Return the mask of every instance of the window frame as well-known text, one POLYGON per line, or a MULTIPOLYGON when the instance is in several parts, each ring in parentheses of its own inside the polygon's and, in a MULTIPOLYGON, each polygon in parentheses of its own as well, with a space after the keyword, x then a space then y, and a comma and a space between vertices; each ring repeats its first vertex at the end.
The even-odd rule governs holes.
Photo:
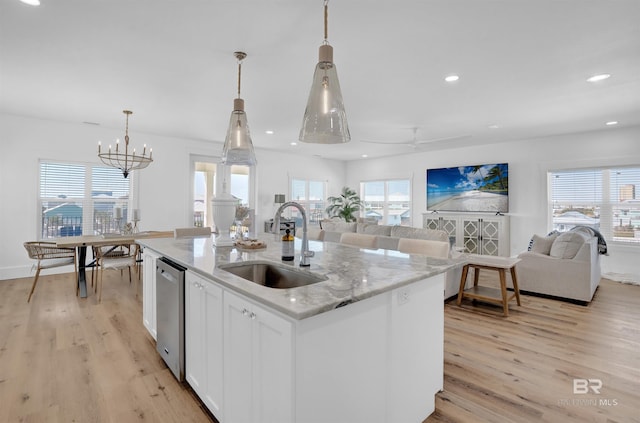
MULTIPOLYGON (((37 211, 36 216, 37 240, 44 240, 61 236, 80 235, 95 235, 95 205, 103 203, 113 203, 111 210, 110 220, 113 221, 113 209, 119 204, 123 209, 123 219, 120 223, 120 231, 132 216, 126 214, 124 210, 131 211, 136 208, 137 179, 134 172, 130 173, 127 179, 128 187, 126 198, 97 198, 93 195, 93 191, 103 191, 93 189, 93 169, 98 168, 103 168, 111 171, 116 169, 97 162, 85 162, 51 159, 38 159, 37 196, 37 211), (60 202, 61 197, 43 197, 42 189, 43 167, 47 164, 65 166, 74 166, 83 168, 84 180, 82 197, 70 197, 68 202, 79 203, 82 210, 82 217, 81 234, 73 230, 72 234, 61 235, 57 233, 44 236, 44 211, 43 204, 50 202, 60 202)), ((109 231, 118 230, 117 223, 110 222, 109 231)), ((120 177, 124 178, 120 172, 120 177)))
MULTIPOLYGON (((319 225, 321 220, 325 217, 325 212, 327 205, 327 181, 311 178, 291 177, 289 184, 289 192, 288 196, 290 200, 299 203, 304 208, 307 215, 307 220, 310 225, 319 225), (319 183, 322 187, 322 197, 318 200, 309 198, 311 183, 319 183), (304 182, 305 188, 304 187, 305 199, 294 198, 294 190, 293 186, 295 181, 304 182), (320 203, 320 207, 311 208, 312 205, 316 205, 320 203)), ((299 212, 293 208, 287 211, 294 219, 299 212)))
MULTIPOLYGON (((593 166, 581 168, 547 170, 549 230, 563 229, 558 227, 559 223, 554 221, 554 210, 557 205, 565 205, 591 207, 597 212, 597 229, 609 244, 630 246, 634 248, 640 248, 640 237, 616 236, 616 226, 614 220, 621 217, 616 215, 616 210, 625 209, 633 209, 640 214, 640 202, 623 203, 619 198, 619 189, 624 184, 614 186, 612 175, 625 169, 640 172, 640 165, 614 165, 610 166, 593 166), (593 188, 594 195, 593 199, 581 200, 558 200, 555 194, 555 181, 559 175, 569 175, 573 173, 590 173, 599 176, 593 178, 598 180, 598 185, 593 188), (614 192, 618 187, 618 193, 614 192), (612 198, 617 196, 617 200, 612 198)), ((635 192, 635 201, 640 200, 638 192, 640 188, 640 174, 637 183, 633 183, 635 192)), ((577 191, 579 187, 573 189, 573 195, 577 191)), ((640 231, 640 223, 635 232, 640 231)), ((633 222, 629 217, 630 226, 633 222)), ((617 233, 621 234, 620 229, 617 233)))
POLYGON ((389 223, 389 210, 392 209, 389 204, 401 203, 405 201, 395 201, 389 200, 389 182, 408 181, 408 193, 409 197, 408 204, 408 220, 402 223, 402 218, 400 218, 400 226, 412 227, 413 221, 413 182, 411 177, 396 177, 398 178, 393 178, 369 180, 360 181, 360 197, 365 204, 365 207, 360 212, 361 217, 366 217, 366 214, 369 209, 367 205, 365 184, 370 183, 380 182, 384 184, 384 198, 382 202, 382 216, 377 223, 387 225, 392 225, 395 223, 389 223))

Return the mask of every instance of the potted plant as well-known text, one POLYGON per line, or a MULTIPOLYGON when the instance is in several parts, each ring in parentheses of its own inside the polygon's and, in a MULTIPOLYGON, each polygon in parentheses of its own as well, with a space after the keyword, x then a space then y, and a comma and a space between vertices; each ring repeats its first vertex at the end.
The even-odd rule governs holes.
POLYGON ((355 214, 360 211, 360 209, 364 207, 364 203, 357 194, 356 192, 348 187, 343 187, 340 196, 336 197, 332 196, 327 199, 330 204, 326 209, 326 211, 329 217, 338 217, 345 220, 345 222, 354 222, 357 220, 355 214))

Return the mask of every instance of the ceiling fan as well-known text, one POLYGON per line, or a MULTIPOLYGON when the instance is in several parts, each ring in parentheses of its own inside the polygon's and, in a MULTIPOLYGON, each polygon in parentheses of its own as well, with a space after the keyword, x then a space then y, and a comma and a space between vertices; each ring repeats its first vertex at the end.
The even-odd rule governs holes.
POLYGON ((361 140, 362 142, 369 143, 377 144, 398 145, 406 145, 417 149, 420 145, 440 141, 444 141, 461 139, 471 137, 471 135, 467 134, 448 137, 437 138, 421 140, 417 140, 417 135, 418 127, 412 128, 413 132, 413 139, 408 141, 400 142, 385 141, 381 141, 361 140))

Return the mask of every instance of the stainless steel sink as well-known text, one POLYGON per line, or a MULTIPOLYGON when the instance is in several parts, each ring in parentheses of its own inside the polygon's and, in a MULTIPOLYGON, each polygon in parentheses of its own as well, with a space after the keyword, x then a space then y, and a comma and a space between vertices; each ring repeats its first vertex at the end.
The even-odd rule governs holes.
POLYGON ((233 263, 220 266, 220 269, 231 273, 254 283, 268 287, 278 289, 283 289, 294 288, 308 285, 327 280, 327 278, 319 275, 295 269, 289 266, 265 262, 246 262, 244 263, 233 263))

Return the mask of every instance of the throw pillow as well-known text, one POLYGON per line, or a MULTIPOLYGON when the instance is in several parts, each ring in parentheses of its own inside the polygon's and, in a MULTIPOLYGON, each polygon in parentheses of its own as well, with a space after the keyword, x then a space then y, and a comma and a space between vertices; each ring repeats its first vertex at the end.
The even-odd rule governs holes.
POLYGON ((582 245, 587 239, 582 233, 576 232, 566 232, 559 235, 552 244, 550 252, 550 256, 563 259, 573 259, 582 245))
POLYGON ((530 251, 541 254, 548 255, 550 254, 551 248, 556 238, 558 237, 559 233, 555 233, 545 237, 533 234, 532 243, 530 251))

